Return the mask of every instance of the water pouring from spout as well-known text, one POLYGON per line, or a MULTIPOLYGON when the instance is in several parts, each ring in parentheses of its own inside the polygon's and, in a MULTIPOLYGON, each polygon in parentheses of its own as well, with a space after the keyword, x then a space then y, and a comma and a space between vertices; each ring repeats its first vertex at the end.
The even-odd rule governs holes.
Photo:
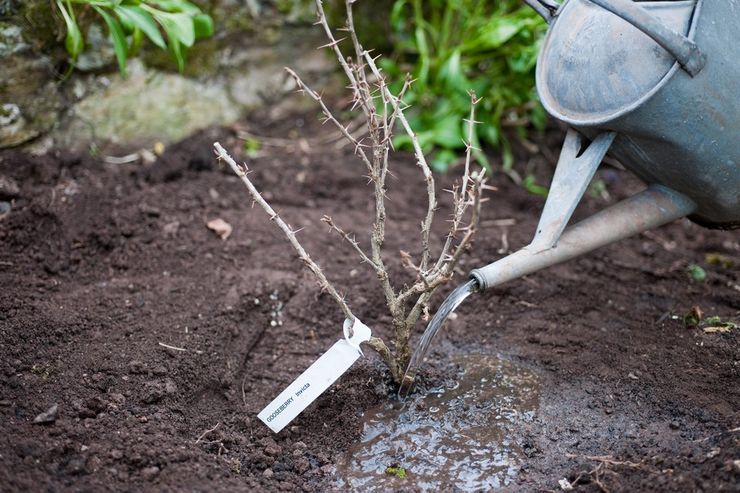
POLYGON ((732 91, 722 91, 740 79, 740 67, 735 20, 740 9, 740 0, 668 2, 635 2, 628 0, 571 0, 559 3, 548 0, 524 0, 548 20, 549 26, 537 63, 537 90, 544 107, 552 117, 570 125, 532 243, 512 254, 471 272, 472 281, 453 291, 430 322, 410 362, 398 393, 402 398, 410 392, 431 341, 451 312, 474 291, 482 291, 574 258, 601 247, 687 216, 698 224, 725 229, 740 228, 740 124, 740 101, 732 91), (572 226, 567 225, 607 151, 649 185, 646 189, 572 226), (628 56, 613 57, 615 46, 620 46, 628 56))
POLYGON ((411 358, 400 385, 398 396, 403 399, 411 392, 414 386, 416 374, 423 361, 432 340, 451 313, 471 294, 478 290, 478 282, 474 279, 472 279, 455 289, 445 300, 441 305, 428 325, 416 349, 411 358))

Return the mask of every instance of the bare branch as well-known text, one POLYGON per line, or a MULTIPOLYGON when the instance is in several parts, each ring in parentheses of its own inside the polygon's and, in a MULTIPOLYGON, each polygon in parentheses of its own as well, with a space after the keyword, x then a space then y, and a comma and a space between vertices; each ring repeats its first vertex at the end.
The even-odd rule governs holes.
MULTIPOLYGON (((473 188, 469 190, 470 175, 471 177, 470 167, 473 148, 472 144, 474 135, 475 115, 476 105, 480 102, 480 98, 476 97, 475 93, 471 91, 471 102, 470 117, 466 120, 468 127, 466 145, 465 164, 459 196, 456 191, 452 193, 455 197, 453 208, 452 224, 447 236, 446 240, 434 269, 436 271, 441 271, 445 263, 445 259, 450 253, 454 239, 459 232, 461 222, 470 203, 469 199, 471 193, 479 197, 481 188, 483 185, 483 176, 481 173, 473 188)), ((471 220, 471 224, 477 227, 477 215, 471 220)), ((458 250, 465 247, 467 243, 463 244, 462 241, 458 246, 458 250)), ((450 269, 454 268, 454 263, 450 269)))
POLYGON ((283 232, 305 265, 317 279, 322 290, 327 292, 334 300, 347 318, 353 322, 355 317, 344 299, 327 279, 318 265, 313 261, 297 239, 291 227, 286 223, 280 217, 262 196, 248 177, 246 171, 246 165, 240 167, 217 141, 214 145, 217 157, 221 160, 225 161, 240 178, 247 188, 253 200, 262 207, 265 211, 283 232))
MULTIPOLYGON (((374 336, 368 343, 389 367, 395 381, 399 382, 410 357, 410 332, 420 316, 428 317, 429 302, 436 288, 449 281, 461 256, 469 247, 479 222, 482 192, 485 187, 484 172, 471 172, 474 138, 475 106, 480 100, 471 92, 471 107, 465 144, 465 165, 461 182, 452 186, 453 209, 449 219, 450 227, 439 256, 432 260, 430 241, 431 229, 437 204, 434 176, 423 153, 417 136, 411 127, 404 112, 409 108, 402 100, 413 81, 409 75, 397 95, 393 94, 384 75, 376 64, 376 58, 362 47, 356 32, 352 7, 355 0, 345 0, 347 15, 346 27, 339 29, 347 33, 346 38, 336 39, 328 23, 321 0, 315 0, 318 13, 317 25, 322 25, 329 42, 321 48, 331 48, 347 77, 352 94, 351 111, 361 110, 365 121, 359 130, 353 130, 339 122, 325 104, 321 95, 309 87, 290 69, 286 69, 296 82, 299 90, 318 103, 323 113, 322 123, 331 122, 339 131, 345 142, 351 144, 367 170, 368 183, 372 183, 375 213, 370 236, 370 252, 366 253, 352 234, 338 227, 328 215, 321 220, 349 243, 359 256, 375 270, 393 321, 393 343, 390 347, 374 336), (382 254, 385 238, 386 219, 386 179, 389 173, 389 156, 396 122, 400 122, 403 130, 411 140, 416 161, 424 177, 428 200, 426 213, 421 223, 421 256, 417 266, 407 252, 401 251, 401 264, 416 275, 414 282, 397 293, 392 286, 382 254), (352 45, 353 57, 345 57, 338 44, 348 38, 352 45)), ((348 318, 355 319, 344 299, 328 281, 298 242, 295 233, 265 201, 247 177, 247 170, 234 162, 219 144, 215 144, 219 158, 226 160, 247 186, 254 201, 262 206, 283 231, 305 264, 317 278, 322 289, 329 293, 348 318)))
POLYGON ((360 256, 362 260, 372 266, 376 271, 379 270, 377 265, 369 258, 359 245, 355 238, 340 228, 334 223, 332 218, 328 215, 324 215, 321 220, 327 224, 333 230, 342 236, 344 240, 348 242, 356 251, 360 256))
MULTIPOLYGON (((405 131, 410 138, 412 142, 417 163, 421 169, 427 186, 428 204, 427 212, 425 218, 422 223, 422 255, 420 266, 422 270, 426 270, 430 255, 429 238, 435 210, 437 205, 436 200, 434 177, 423 153, 417 137, 406 118, 400 103, 398 99, 391 93, 387 86, 383 85, 381 89, 387 96, 397 118, 401 123, 405 131)), ((365 60, 368 66, 378 79, 382 77, 375 63, 374 59, 366 51, 364 54, 365 60)))
POLYGON ((316 24, 321 25, 323 28, 327 37, 331 41, 326 45, 332 48, 336 56, 346 75, 350 81, 351 85, 357 85, 352 71, 344 56, 338 46, 338 43, 333 34, 328 24, 323 7, 323 3, 322 0, 315 0, 316 5, 319 18, 316 24))
POLYGON ((308 95, 312 99, 317 102, 318 102, 327 121, 331 121, 339 130, 345 138, 355 146, 355 153, 360 156, 360 157, 370 172, 372 172, 372 165, 366 154, 362 148, 362 145, 349 133, 348 129, 337 120, 325 104, 322 97, 316 92, 306 85, 294 71, 287 67, 285 67, 286 72, 294 79, 300 90, 308 95))

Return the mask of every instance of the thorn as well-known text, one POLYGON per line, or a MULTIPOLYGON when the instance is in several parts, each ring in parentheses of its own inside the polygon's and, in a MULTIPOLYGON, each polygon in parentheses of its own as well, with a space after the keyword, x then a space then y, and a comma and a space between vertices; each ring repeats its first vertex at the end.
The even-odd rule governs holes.
POLYGON ((345 38, 341 38, 333 41, 324 45, 319 46, 317 49, 318 50, 325 48, 332 48, 336 46, 342 41, 346 39, 346 36, 345 38))

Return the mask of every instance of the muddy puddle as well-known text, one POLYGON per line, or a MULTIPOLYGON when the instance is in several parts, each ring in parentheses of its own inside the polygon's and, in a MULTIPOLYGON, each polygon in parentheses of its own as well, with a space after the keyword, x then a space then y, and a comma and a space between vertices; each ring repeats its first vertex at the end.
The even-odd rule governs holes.
POLYGON ((491 355, 474 354, 456 356, 450 360, 458 374, 447 384, 437 388, 418 390, 403 402, 392 402, 368 411, 365 416, 362 440, 351 448, 337 467, 337 487, 368 491, 387 491, 409 488, 415 491, 496 489, 511 483, 515 478, 525 458, 520 445, 520 429, 533 419, 539 403, 540 379, 533 372, 491 355))

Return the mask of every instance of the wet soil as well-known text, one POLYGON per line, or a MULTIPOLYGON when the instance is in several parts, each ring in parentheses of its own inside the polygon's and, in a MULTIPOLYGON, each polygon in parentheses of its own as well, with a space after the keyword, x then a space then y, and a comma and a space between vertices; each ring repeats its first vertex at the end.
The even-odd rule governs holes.
MULTIPOLYGON (((387 403, 395 391, 376 356, 365 358, 279 435, 272 434, 255 414, 340 336, 342 315, 301 268, 285 240, 261 210, 253 209, 240 183, 213 160, 210 144, 217 139, 232 150, 242 147, 231 129, 212 129, 170 148, 153 164, 106 165, 102 158, 54 152, 41 157, 14 152, 0 153, 0 175, 18 183, 0 227, 0 491, 200 490, 207 491, 322 491, 347 485, 341 467, 363 440, 368 414, 387 403), (234 226, 230 238, 222 240, 204 225, 218 217, 234 226)), ((583 491, 737 491, 740 478, 740 331, 711 332, 685 324, 682 316, 697 306, 707 316, 736 321, 740 310, 740 234, 707 230, 683 220, 467 300, 437 338, 420 375, 420 393, 450 378, 449 363, 464 354, 491 354, 536 376, 540 390, 530 418, 515 425, 517 463, 503 487, 507 491, 556 490, 564 478, 583 491), (691 281, 686 271, 694 263, 706 270, 706 281, 691 281)), ((337 224, 362 234, 372 219, 371 192, 350 149, 320 143, 325 134, 304 140, 278 127, 273 135, 290 137, 284 141, 268 141, 251 162, 254 181, 299 233, 300 240, 347 296, 354 310, 377 334, 388 335, 389 319, 373 275, 319 220, 329 212, 337 224)), ((543 201, 495 174, 482 229, 455 282, 465 280, 464 272, 529 242, 543 201)), ((423 182, 408 156, 395 167, 390 192, 387 261, 397 283, 411 280, 396 251, 418 252, 418 225, 426 206, 423 182)), ((641 188, 627 173, 607 167, 599 173, 612 198, 588 197, 576 213, 581 217, 641 188)), ((543 145, 544 156, 520 155, 521 164, 545 169, 559 146, 557 135, 543 145)), ((437 246, 442 242, 449 199, 443 196, 433 237, 437 246)), ((392 487, 409 492, 419 489, 410 472, 405 481, 395 479, 392 487)), ((437 305, 453 286, 449 286, 434 299, 437 305)), ((439 189, 450 186, 449 179, 440 178, 439 189)))
POLYGON ((528 460, 519 445, 525 441, 519 433, 535 416, 539 401, 540 383, 537 374, 489 354, 454 354, 449 363, 453 370, 447 381, 402 400, 387 402, 365 413, 362 441, 352 446, 338 467, 339 485, 356 490, 379 492, 396 490, 410 483, 422 491, 476 491, 498 489, 515 481, 521 467, 528 460))

